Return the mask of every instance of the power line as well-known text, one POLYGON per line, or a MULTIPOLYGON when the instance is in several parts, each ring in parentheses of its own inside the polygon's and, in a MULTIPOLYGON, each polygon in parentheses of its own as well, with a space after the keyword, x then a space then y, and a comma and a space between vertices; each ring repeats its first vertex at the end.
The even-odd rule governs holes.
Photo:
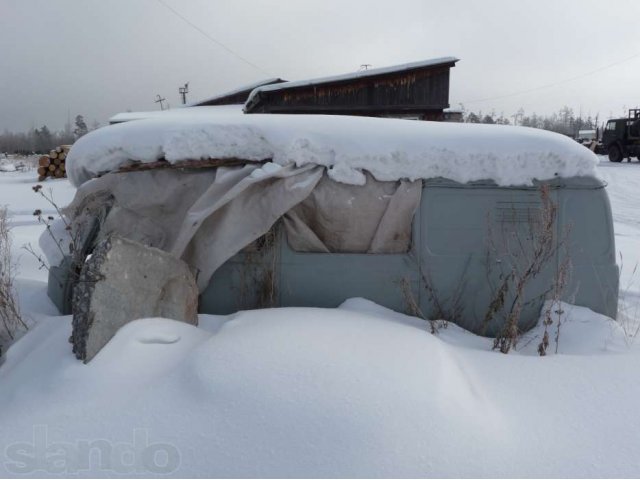
POLYGON ((581 74, 576 76, 572 77, 552 83, 536 87, 529 89, 498 96, 472 100, 459 103, 465 104, 482 102, 507 98, 553 87, 580 79, 618 65, 626 62, 640 56, 640 52, 621 60, 581 74))
POLYGON ((179 18, 197 31, 210 41, 214 43, 221 48, 248 65, 258 70, 269 77, 269 73, 257 65, 248 60, 235 52, 221 42, 212 37, 207 33, 182 15, 177 11, 171 7, 162 0, 157 0, 158 4, 159 3, 179 18))

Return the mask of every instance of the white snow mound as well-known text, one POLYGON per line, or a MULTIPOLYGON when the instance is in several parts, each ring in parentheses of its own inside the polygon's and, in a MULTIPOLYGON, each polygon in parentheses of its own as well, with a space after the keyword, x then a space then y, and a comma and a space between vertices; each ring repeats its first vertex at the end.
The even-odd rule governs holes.
POLYGON ((369 170, 377 180, 415 179, 442 177, 461 182, 480 180, 493 180, 499 185, 530 185, 535 179, 544 180, 556 177, 596 176, 597 158, 592 152, 565 136, 532 128, 495 125, 462 124, 344 116, 252 114, 243 115, 219 113, 218 107, 195 107, 162 112, 154 117, 103 127, 84 136, 74 144, 67 159, 67 172, 73 184, 78 186, 98 174, 113 170, 124 164, 132 162, 152 162, 163 158, 171 162, 192 159, 221 158, 240 158, 250 160, 269 160, 281 165, 293 163, 299 166, 310 163, 327 166, 333 180, 359 185, 365 180, 361 170, 369 170))
MULTIPOLYGON (((0 419, 2 426, 0 449, 43 441, 75 447, 80 441, 101 439, 120 445, 142 435, 149 444, 169 446, 173 456, 162 474, 183 477, 548 477, 634 476, 638 471, 635 446, 637 409, 640 382, 634 381, 639 359, 637 348, 624 355, 593 355, 603 351, 594 343, 589 346, 580 339, 594 337, 604 319, 584 309, 572 310, 579 329, 568 326, 560 339, 586 355, 556 355, 544 358, 525 355, 503 355, 489 350, 490 341, 450 326, 438 335, 430 334, 427 322, 393 312, 362 299, 351 299, 337 309, 289 308, 242 312, 228 317, 201 316, 199 328, 166 319, 143 319, 124 326, 88 366, 74 359, 69 345, 70 317, 45 319, 10 349, 0 371, 0 419), (615 409, 610 405, 615 392, 615 409)), ((95 461, 79 472, 73 456, 59 470, 28 471, 32 474, 105 476, 125 474, 148 475, 153 472, 133 470, 111 471, 95 461)), ((15 473, 24 455, 17 460, 10 455, 0 466, 0 475, 15 473)))

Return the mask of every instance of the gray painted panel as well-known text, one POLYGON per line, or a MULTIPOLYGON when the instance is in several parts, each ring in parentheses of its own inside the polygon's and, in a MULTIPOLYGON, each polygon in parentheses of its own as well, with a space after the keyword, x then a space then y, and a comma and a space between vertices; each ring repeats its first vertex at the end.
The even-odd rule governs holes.
POLYGON ((411 285, 412 295, 417 304, 419 300, 418 275, 417 263, 414 257, 410 255, 332 254, 312 253, 295 253, 283 242, 281 269, 280 294, 282 305, 298 306, 335 307, 350 297, 361 297, 372 299, 384 306, 402 312, 408 308, 402 286, 403 279, 411 285))

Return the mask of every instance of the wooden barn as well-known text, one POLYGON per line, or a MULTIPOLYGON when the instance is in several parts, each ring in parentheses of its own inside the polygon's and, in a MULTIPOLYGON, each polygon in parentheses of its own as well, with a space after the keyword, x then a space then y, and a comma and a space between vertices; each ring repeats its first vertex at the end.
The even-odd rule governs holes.
POLYGON ((284 113, 333 114, 412 118, 426 120, 444 120, 444 110, 449 107, 449 86, 450 70, 459 59, 451 57, 447 57, 383 68, 371 69, 343 75, 301 81, 278 83, 257 87, 249 96, 245 105, 244 113, 284 113))
MULTIPOLYGON (((238 114, 243 105, 244 113, 333 114, 361 116, 393 117, 422 120, 449 121, 461 121, 461 112, 449 109, 449 90, 450 70, 459 60, 453 57, 445 57, 388 67, 364 70, 343 75, 298 81, 287 81, 280 78, 271 78, 212 97, 185 105, 186 108, 206 106, 237 106, 238 114)), ((109 120, 113 124, 137 119, 154 117, 162 112, 129 112, 116 115, 109 120)))
POLYGON ((191 104, 188 106, 214 106, 225 105, 244 104, 253 90, 259 87, 270 85, 285 83, 287 81, 280 78, 271 78, 254 83, 250 85, 246 85, 225 93, 206 99, 191 104))

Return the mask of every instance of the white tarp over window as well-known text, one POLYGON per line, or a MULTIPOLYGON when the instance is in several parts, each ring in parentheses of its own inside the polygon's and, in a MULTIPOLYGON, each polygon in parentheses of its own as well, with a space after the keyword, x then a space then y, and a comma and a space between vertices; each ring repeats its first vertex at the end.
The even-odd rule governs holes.
POLYGON ((102 224, 95 243, 113 233, 138 242, 165 250, 184 260, 195 269, 200 290, 205 288, 216 269, 246 246, 267 232, 283 216, 288 239, 294 250, 313 252, 403 253, 410 247, 412 219, 420 200, 421 181, 378 182, 369 175, 365 186, 338 184, 326 176, 324 166, 307 165, 303 167, 249 164, 241 166, 192 171, 181 171, 164 169, 106 175, 81 185, 74 200, 64 212, 73 220, 86 221, 88 205, 105 208, 96 198, 111 198, 112 204, 102 224))
POLYGON ((343 184, 334 181, 324 176, 309 196, 285 215, 284 220, 288 241, 292 249, 301 252, 348 253, 404 253, 409 250, 411 243, 411 228, 413 217, 420 200, 422 185, 422 181, 379 182, 367 174, 367 184, 363 187, 343 184))

